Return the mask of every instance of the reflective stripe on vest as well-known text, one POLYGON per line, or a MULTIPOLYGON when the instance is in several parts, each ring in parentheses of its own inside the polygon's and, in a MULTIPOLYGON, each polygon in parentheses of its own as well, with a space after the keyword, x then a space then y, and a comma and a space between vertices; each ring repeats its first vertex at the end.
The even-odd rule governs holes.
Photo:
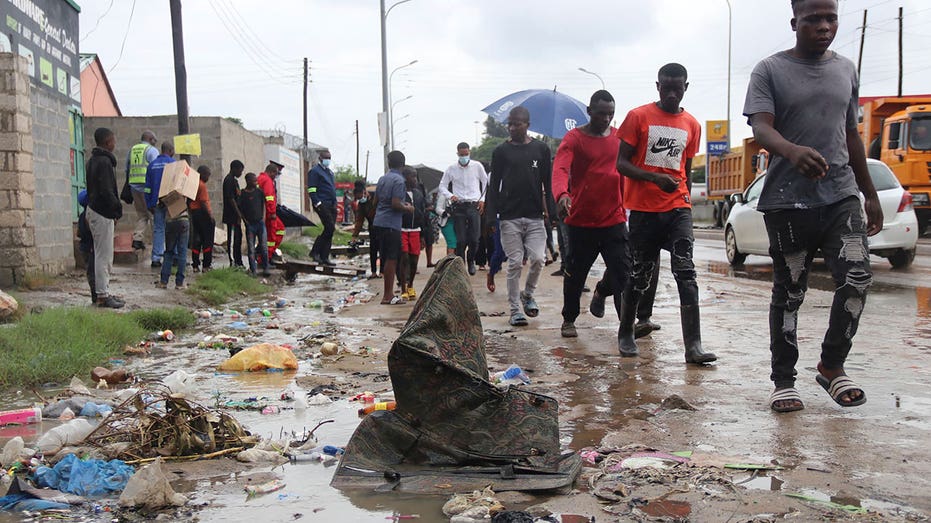
POLYGON ((146 182, 146 172, 148 164, 145 158, 147 149, 152 146, 147 143, 140 143, 132 146, 130 153, 129 180, 129 184, 144 185, 146 182))
POLYGON ((281 230, 277 230, 275 234, 280 236, 284 236, 285 232, 282 228, 281 230))
POLYGON ((271 195, 267 195, 269 196, 265 196, 265 200, 268 201, 274 201, 274 199, 275 197, 271 195))
POLYGON ((276 245, 277 244, 273 241, 268 241, 267 244, 268 247, 275 247, 276 245))
POLYGON ((316 193, 317 191, 317 187, 309 187, 307 190, 308 193, 316 193))

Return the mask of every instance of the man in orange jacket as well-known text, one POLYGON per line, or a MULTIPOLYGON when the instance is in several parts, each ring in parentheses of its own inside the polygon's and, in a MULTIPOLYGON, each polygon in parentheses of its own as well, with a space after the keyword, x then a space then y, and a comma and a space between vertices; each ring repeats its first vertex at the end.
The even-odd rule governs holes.
POLYGON ((273 261, 275 252, 282 242, 284 238, 285 228, 281 221, 277 216, 277 194, 274 180, 278 177, 280 171, 278 166, 274 162, 270 162, 265 169, 258 177, 257 181, 259 187, 265 195, 265 221, 267 232, 267 237, 268 259, 273 261))

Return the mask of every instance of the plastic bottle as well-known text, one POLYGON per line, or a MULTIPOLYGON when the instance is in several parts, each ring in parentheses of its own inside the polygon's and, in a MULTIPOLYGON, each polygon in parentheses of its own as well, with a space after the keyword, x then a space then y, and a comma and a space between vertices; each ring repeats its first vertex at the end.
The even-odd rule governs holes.
POLYGON ((389 401, 387 402, 378 402, 371 404, 367 405, 358 411, 359 416, 364 416, 373 412, 383 410, 396 410, 396 401, 389 401))
POLYGON ((342 455, 346 451, 342 448, 331 445, 325 445, 323 448, 323 453, 327 455, 334 456, 342 455))
POLYGON ((29 424, 42 422, 42 413, 41 409, 37 407, 32 408, 0 412, 0 426, 11 424, 29 424))
POLYGON ((509 385, 530 384, 531 381, 529 377, 520 367, 515 364, 511 364, 506 370, 493 374, 493 381, 496 385, 500 385, 504 386, 509 385))

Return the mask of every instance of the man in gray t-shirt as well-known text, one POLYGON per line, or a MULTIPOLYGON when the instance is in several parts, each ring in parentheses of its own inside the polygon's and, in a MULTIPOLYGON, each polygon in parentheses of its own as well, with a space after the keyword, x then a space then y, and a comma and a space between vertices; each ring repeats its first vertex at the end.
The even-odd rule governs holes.
POLYGON ((867 236, 878 233, 882 226, 882 211, 867 169, 864 147, 857 130, 858 83, 854 65, 828 48, 835 37, 838 25, 837 0, 792 0, 792 27, 796 34, 796 47, 764 59, 754 68, 748 89, 744 112, 753 128, 755 139, 772 154, 758 208, 764 215, 774 267, 772 302, 770 306, 771 376, 775 389, 770 398, 770 407, 779 413, 800 410, 805 407, 794 385, 799 354, 796 331, 798 310, 804 299, 812 258, 820 250, 831 270, 836 287, 828 328, 824 337, 816 380, 840 406, 857 406, 866 402, 865 392, 845 374, 844 367, 871 282, 867 236), (858 195, 858 189, 865 197, 866 224, 858 195))
POLYGON ((374 231, 378 238, 380 252, 382 259, 382 276, 384 280, 382 304, 391 305, 404 302, 401 298, 394 296, 394 284, 401 247, 401 228, 403 213, 413 213, 413 206, 404 201, 406 194, 405 181, 400 172, 406 161, 405 156, 399 151, 391 151, 387 156, 389 171, 379 180, 376 190, 377 205, 375 216, 373 220, 374 231))

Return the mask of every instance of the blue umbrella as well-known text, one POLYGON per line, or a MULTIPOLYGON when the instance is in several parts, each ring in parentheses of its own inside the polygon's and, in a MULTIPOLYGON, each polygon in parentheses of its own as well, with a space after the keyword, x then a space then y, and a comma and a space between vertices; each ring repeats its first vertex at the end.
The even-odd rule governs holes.
POLYGON ((551 137, 561 139, 570 130, 589 121, 586 104, 555 90, 541 89, 531 89, 513 93, 494 102, 481 110, 500 123, 506 123, 508 115, 511 109, 517 106, 524 106, 530 113, 530 122, 529 130, 551 137))

